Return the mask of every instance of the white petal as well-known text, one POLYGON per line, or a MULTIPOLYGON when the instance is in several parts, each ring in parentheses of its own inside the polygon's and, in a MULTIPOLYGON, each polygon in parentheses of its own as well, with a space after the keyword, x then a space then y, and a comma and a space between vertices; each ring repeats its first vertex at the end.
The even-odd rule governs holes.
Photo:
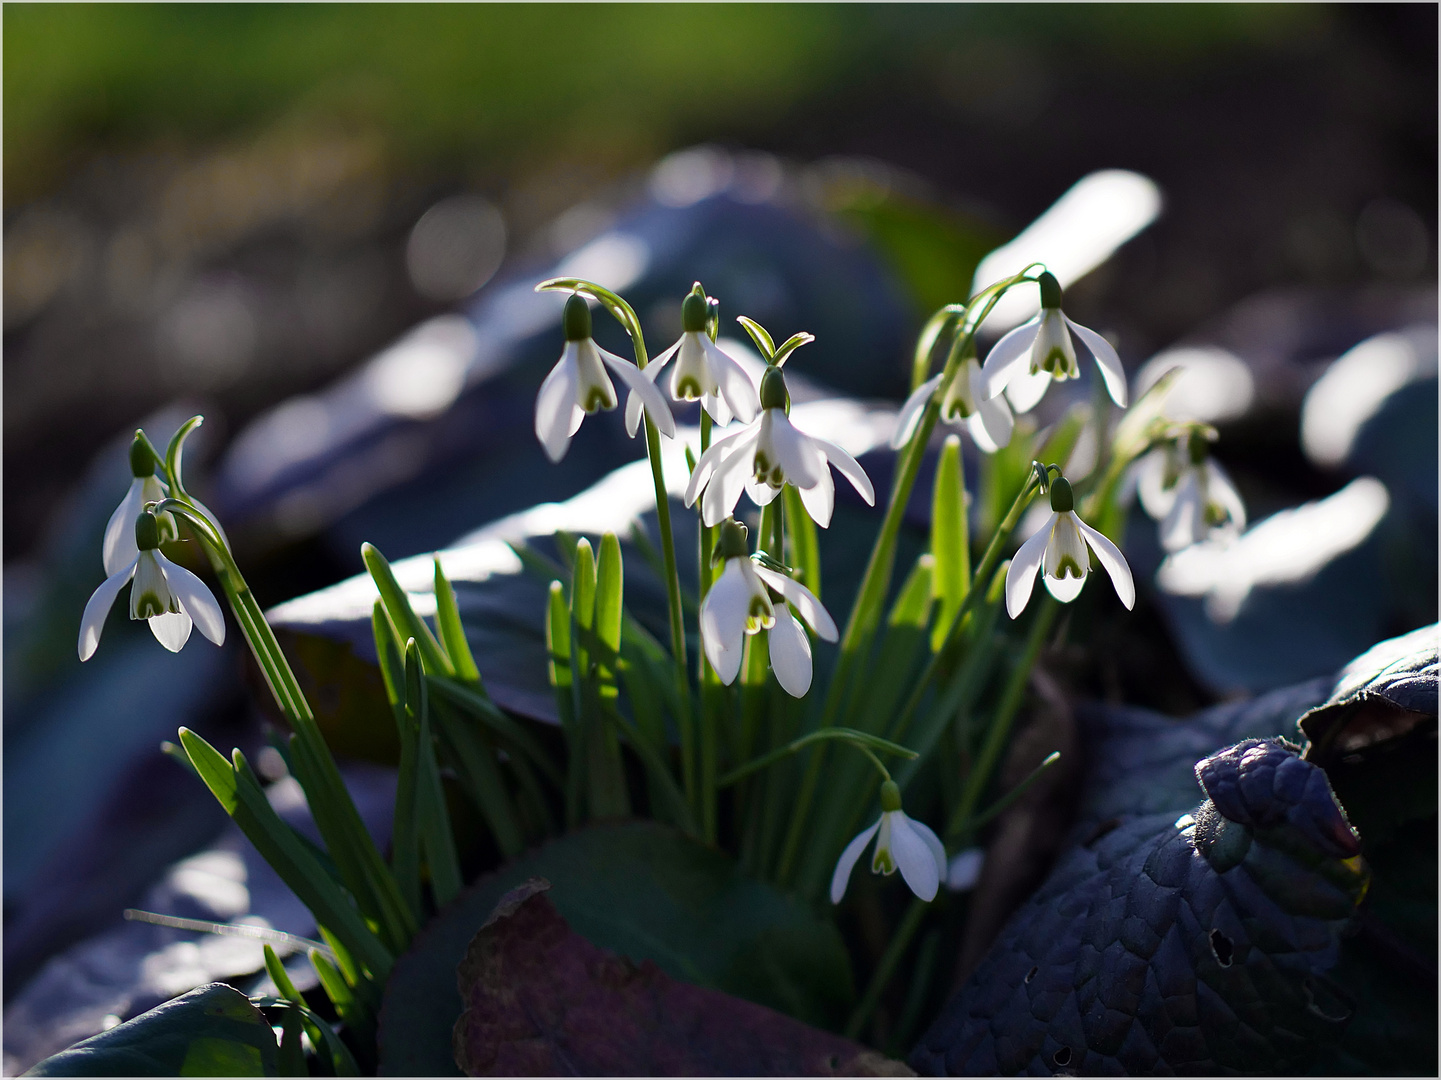
POLYGON ((772 466, 778 461, 786 479, 798 488, 810 487, 818 483, 825 466, 824 454, 810 438, 796 429, 782 409, 774 408, 766 411, 762 420, 763 430, 762 442, 758 448, 769 449, 775 456, 772 466))
POLYGON ((78 655, 82 662, 88 660, 96 650, 106 618, 120 590, 133 576, 138 559, 133 559, 130 563, 109 576, 94 592, 87 603, 82 616, 82 622, 78 642, 78 655))
POLYGON ((810 437, 813 444, 818 446, 824 454, 829 464, 833 466, 849 480, 868 505, 874 505, 874 488, 868 476, 860 465, 847 451, 835 444, 823 439, 810 437))
POLYGON ((217 600, 201 579, 190 571, 157 553, 157 558, 169 586, 180 601, 182 608, 191 618, 204 636, 217 645, 222 645, 225 638, 225 623, 222 610, 217 600))
POLYGON ((1220 505, 1227 513, 1231 523, 1238 530, 1244 529, 1247 521, 1246 509, 1239 494, 1222 466, 1213 459, 1208 458, 1205 463, 1208 496, 1211 501, 1220 505))
POLYGON ((751 596, 739 559, 728 559, 720 577, 705 596, 700 615, 700 631, 707 658, 724 684, 731 684, 738 674, 743 651, 745 628, 751 596))
POLYGON ((136 477, 132 481, 127 493, 109 519, 105 531, 102 550, 104 571, 108 576, 131 564, 137 554, 134 533, 135 522, 143 507, 144 478, 136 477))
POLYGON ((1100 334, 1075 322, 1067 317, 1065 321, 1070 328, 1084 343, 1094 358, 1110 395, 1117 405, 1123 408, 1128 404, 1127 382, 1122 364, 1113 346, 1100 334))
POLYGON ((1040 328, 1041 318, 1040 314, 1004 335, 990 350, 982 367, 986 397, 994 397, 1004 389, 1018 372, 1023 371, 1029 360, 1031 347, 1040 328))
POLYGON ((875 824, 856 836, 846 847, 839 858, 833 876, 830 889, 830 898, 833 904, 839 904, 847 888, 849 879, 854 868, 861 855, 876 833, 880 825, 879 819, 875 824))
POLYGON ((1155 520, 1163 520, 1171 510, 1176 494, 1176 486, 1165 487, 1169 453, 1163 446, 1151 450, 1137 462, 1134 468, 1138 496, 1147 514, 1155 520))
POLYGON ((1064 603, 1069 603, 1076 599, 1082 591, 1088 576, 1088 570, 1079 577, 1069 576, 1062 578, 1054 577, 1043 573, 1042 580, 1048 592, 1057 600, 1064 603))
POLYGON ((824 641, 834 642, 838 640, 838 630, 833 620, 819 600, 805 586, 784 574, 756 564, 753 570, 766 584, 772 587, 796 607, 799 613, 824 641))
POLYGON ((1028 412, 1037 405, 1053 381, 1052 375, 1044 371, 1033 374, 1026 370, 1022 370, 1014 375, 1006 387, 1005 393, 1016 413, 1028 412))
POLYGON ((711 417, 717 426, 723 426, 731 422, 734 416, 724 397, 717 393, 705 395, 700 399, 702 407, 711 417))
POLYGON ((773 488, 765 483, 757 481, 752 476, 747 478, 744 488, 745 493, 756 506, 763 507, 770 504, 780 493, 780 489, 773 488))
POLYGON ((705 338, 704 348, 722 395, 734 415, 749 424, 760 412, 760 403, 756 389, 740 364, 705 338))
POLYGON ((812 680, 812 658, 809 640, 798 622, 792 617, 785 603, 774 604, 775 621, 768 633, 769 651, 772 669, 779 684, 791 697, 802 698, 809 690, 812 680))
POLYGON ((535 431, 551 462, 559 462, 567 451, 570 437, 573 433, 572 422, 578 381, 573 342, 567 342, 562 357, 543 382, 536 400, 535 431))
POLYGON ((652 382, 656 381, 656 376, 659 372, 669 361, 675 357, 684 340, 684 334, 675 343, 656 356, 651 358, 644 370, 650 377, 652 382))
POLYGON ((1135 588, 1131 572, 1125 558, 1117 547, 1101 533, 1077 518, 1076 522, 1082 534, 1111 578, 1119 598, 1128 610, 1133 608, 1135 600, 1135 588))
POLYGON ((944 880, 947 870, 947 858, 943 844, 931 828, 922 822, 906 817, 907 822, 927 846, 936 861, 939 877, 944 880))
POLYGON ((923 383, 907 398, 897 416, 896 427, 890 441, 891 448, 899 450, 910 441, 927 405, 942 381, 944 371, 923 383))
POLYGON ((675 438, 674 419, 662 393, 634 364, 602 349, 597 348, 597 352, 606 365, 639 397, 646 413, 662 434, 669 438, 675 438))
POLYGON ((821 528, 828 528, 832 517, 834 506, 834 485, 828 470, 821 481, 811 488, 797 489, 803 505, 812 520, 821 528))
POLYGON ((139 609, 139 604, 145 597, 152 597, 163 611, 172 612, 178 609, 178 602, 171 592, 163 571, 160 567, 158 550, 146 550, 138 553, 130 599, 130 612, 132 620, 149 616, 149 604, 144 612, 139 609))
POLYGON ((707 485, 702 501, 702 518, 705 525, 713 527, 732 514, 748 479, 752 476, 754 453, 752 446, 742 444, 715 469, 707 485))
POLYGON ((1007 572, 1005 587, 1008 614, 1013 619, 1017 618, 1025 608, 1033 589, 1035 576, 1041 565, 1054 523, 1054 515, 1051 520, 1024 543, 1013 558, 1007 572))
POLYGON ((938 863, 932 849, 916 830, 916 825, 901 810, 893 813, 894 820, 891 840, 893 856, 903 878, 914 894, 924 901, 932 901, 937 894, 942 868, 938 863))
POLYGON ((182 612, 153 616, 148 619, 149 626, 156 639, 167 649, 172 652, 179 652, 188 640, 192 627, 192 619, 182 612))
POLYGON ((1008 445, 1012 435, 1014 423, 1010 408, 1003 397, 978 400, 977 411, 967 418, 966 425, 974 443, 984 452, 991 453, 1008 445))
POLYGON ((1171 508, 1160 523, 1159 536, 1162 547, 1168 552, 1178 551, 1202 541, 1206 535, 1203 499, 1198 476, 1195 469, 1188 469, 1176 487, 1171 508))
POLYGON ((700 491, 706 484, 716 468, 734 450, 739 453, 738 441, 748 435, 754 436, 757 430, 752 426, 747 426, 713 441, 711 445, 701 456, 692 472, 685 494, 684 503, 688 506, 692 505, 700 491))
MULTIPOLYGON (((630 391, 627 395, 625 414, 625 422, 627 433, 632 439, 638 430, 642 413, 642 399, 635 393, 630 391)), ((658 359, 650 363, 641 374, 653 384, 661 372, 661 366, 665 360, 658 359)), ((661 354, 668 360, 668 354, 661 354)))

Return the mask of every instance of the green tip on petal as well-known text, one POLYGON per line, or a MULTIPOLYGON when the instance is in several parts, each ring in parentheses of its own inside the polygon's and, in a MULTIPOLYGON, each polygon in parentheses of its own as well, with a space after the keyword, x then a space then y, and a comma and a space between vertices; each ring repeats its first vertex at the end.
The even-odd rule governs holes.
POLYGON ((137 549, 141 551, 157 549, 160 545, 160 533, 159 524, 154 514, 147 510, 141 512, 137 517, 135 524, 135 537, 137 549))
POLYGON ((1190 434, 1188 440, 1189 457, 1192 464, 1198 466, 1202 464, 1208 455, 1209 445, 1202 433, 1197 431, 1190 434))
POLYGON ((892 780, 885 780, 882 785, 880 791, 880 799, 883 812, 891 812, 900 811, 902 804, 899 786, 892 780))
POLYGON ((581 295, 573 293, 567 300, 564 309, 563 324, 566 341, 580 341, 592 338, 592 322, 588 303, 581 295))
POLYGON ((1071 484, 1063 477, 1057 477, 1051 484, 1050 495, 1051 509, 1058 513, 1069 512, 1074 509, 1074 499, 1071 484))
POLYGON ((762 409, 785 408, 787 397, 785 380, 781 369, 772 366, 767 368, 761 379, 759 394, 762 409))
POLYGON ((141 431, 137 429, 129 451, 130 466, 133 477, 142 478, 153 475, 158 463, 141 431))
POLYGON ((727 519, 720 527, 720 532, 714 550, 714 561, 718 563, 730 558, 744 558, 749 556, 746 527, 732 519, 727 519))
POLYGON ((1062 305, 1062 289, 1056 277, 1047 270, 1040 275, 1038 281, 1041 298, 1041 307, 1048 309, 1059 309, 1062 305))
POLYGON ((682 323, 684 332, 701 332, 705 330, 709 312, 708 305, 705 296, 692 292, 685 297, 682 306, 682 323))

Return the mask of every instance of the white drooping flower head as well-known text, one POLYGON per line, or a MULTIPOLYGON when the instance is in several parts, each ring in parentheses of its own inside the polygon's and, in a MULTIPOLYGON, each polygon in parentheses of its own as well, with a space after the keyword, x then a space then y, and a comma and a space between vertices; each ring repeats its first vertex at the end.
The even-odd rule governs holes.
POLYGON ((159 550, 161 530, 156 515, 144 510, 136 517, 133 527, 136 556, 112 574, 93 593, 84 610, 78 644, 79 659, 86 662, 96 650, 107 615, 121 589, 131 580, 130 618, 145 619, 157 640, 167 649, 177 653, 187 641, 193 625, 199 627, 203 635, 219 646, 226 636, 223 612, 213 594, 196 575, 166 558, 159 550))
POLYGON ((1092 550, 1110 576, 1119 598, 1128 610, 1134 606, 1135 596, 1134 582, 1128 565, 1120 550, 1101 533, 1082 521, 1074 511, 1074 501, 1069 482, 1058 476, 1050 485, 1051 516, 1044 526, 1020 547, 1007 572, 1005 586, 1008 615, 1013 619, 1019 616, 1029 601, 1037 571, 1041 571, 1046 589, 1060 602, 1070 602, 1080 594, 1088 574, 1092 550))
MULTIPOLYGON (((692 291, 682 303, 683 334, 673 345, 653 359, 643 374, 654 383, 658 380, 663 368, 673 360, 666 387, 674 401, 700 401, 703 408, 719 426, 727 424, 734 418, 750 424, 761 408, 756 390, 740 365, 712 342, 707 331, 709 307, 706 297, 698 291, 692 291)), ((633 392, 628 398, 626 412, 627 429, 633 434, 639 424, 642 400, 633 392)))
MULTIPOLYGON (((110 575, 127 566, 134 560, 138 552, 135 541, 135 521, 146 504, 163 500, 167 494, 165 486, 156 475, 157 461, 148 443, 138 430, 129 451, 132 480, 124 498, 108 520, 102 546, 102 557, 105 574, 110 575)), ((178 534, 172 515, 165 513, 158 518, 163 538, 173 538, 178 534)))
POLYGON ((1192 430, 1147 453, 1135 466, 1138 495, 1145 511, 1159 523, 1159 535, 1162 546, 1168 552, 1174 552, 1204 541, 1235 539, 1245 527, 1247 518, 1244 504, 1226 472, 1208 453, 1208 439, 1201 431, 1192 430))
POLYGON ((839 904, 847 889, 849 879, 856 863, 873 837, 877 840, 871 866, 873 873, 889 875, 899 870, 907 885, 917 897, 925 901, 934 900, 947 869, 944 846, 934 832, 924 824, 909 818, 901 808, 899 786, 887 778, 880 789, 882 812, 877 822, 856 836, 846 847, 838 860, 831 883, 830 897, 833 904, 839 904))
POLYGON ((793 697, 803 697, 810 687, 813 672, 811 648, 806 632, 790 613, 790 604, 822 639, 835 643, 839 636, 834 621, 815 595, 787 575, 755 562, 747 551, 745 528, 732 520, 724 522, 716 548, 716 559, 724 564, 722 572, 705 596, 700 613, 700 630, 705 655, 724 685, 732 684, 739 672, 746 636, 767 631, 771 666, 781 687, 793 697))
MULTIPOLYGON (((939 420, 956 427, 964 424, 978 448, 987 453, 992 453, 1009 444, 1014 426, 1012 412, 1003 396, 988 396, 988 388, 979 363, 974 356, 966 356, 941 402, 939 420)), ((910 440, 920 421, 924 409, 943 381, 943 372, 924 383, 909 396, 898 415, 896 428, 891 440, 891 448, 899 450, 910 440)))
POLYGON ((577 293, 566 300, 563 319, 566 342, 561 358, 543 382, 536 400, 535 429, 538 438, 552 462, 559 462, 567 452, 570 440, 589 412, 614 410, 618 403, 614 387, 606 373, 606 366, 624 382, 661 433, 673 439, 675 433, 674 420, 662 394, 634 364, 597 346, 592 337, 591 317, 587 301, 577 293))
POLYGON ((805 434, 792 425, 786 411, 786 387, 781 369, 772 365, 763 375, 760 392, 761 416, 752 423, 715 441, 695 465, 685 495, 686 506, 693 505, 703 490, 701 509, 703 523, 712 527, 732 514, 743 490, 758 505, 765 506, 777 496, 786 482, 794 486, 811 518, 823 528, 829 526, 834 507, 834 484, 827 466, 834 466, 849 480, 867 503, 874 505, 874 488, 865 472, 851 455, 832 442, 805 434))
POLYGON ((1004 390, 1016 412, 1027 412, 1037 404, 1051 383, 1079 377, 1079 369, 1071 336, 1073 332, 1092 354, 1108 392, 1117 405, 1125 407, 1128 401, 1125 373, 1115 349, 1100 334, 1069 319, 1061 312, 1062 290, 1056 278, 1047 271, 1039 276, 1041 309, 1037 316, 1006 334, 992 347, 982 368, 988 397, 994 397, 1004 390))

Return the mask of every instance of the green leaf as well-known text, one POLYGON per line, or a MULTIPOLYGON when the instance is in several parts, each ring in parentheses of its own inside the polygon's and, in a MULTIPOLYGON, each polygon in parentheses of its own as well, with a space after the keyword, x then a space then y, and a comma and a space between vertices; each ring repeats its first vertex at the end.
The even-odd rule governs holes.
POLYGON ((747 332, 755 343, 767 363, 772 363, 776 350, 774 342, 767 330, 757 322, 745 316, 738 316, 737 320, 747 332))
POLYGON ((797 900, 743 874, 731 858, 668 827, 648 822, 593 826, 533 850, 465 892, 457 903, 433 921, 401 960, 386 988, 379 1036, 381 1073, 395 1075, 457 1075, 451 1056, 451 1030, 461 1010, 453 975, 471 940, 505 892, 536 876, 552 882, 548 896, 573 929, 595 944, 640 962, 649 959, 674 978, 728 992, 833 1030, 843 1022, 854 999, 849 956, 834 925, 797 900))
POLYGON ((415 638, 429 670, 454 676, 454 669, 430 629, 415 612, 409 598, 396 579, 388 561, 379 550, 366 542, 361 549, 362 558, 376 585, 387 613, 400 638, 415 638))
POLYGON ((269 1022, 245 996, 226 984, 214 983, 199 988, 42 1061, 25 1075, 39 1076, 278 1076, 278 1048, 269 1022))
MULTIPOLYGON (((597 585, 594 552, 588 539, 582 537, 576 542, 572 576, 571 609, 577 627, 590 630, 594 623, 595 597, 597 585)), ((585 673, 582 669, 580 673, 584 678, 585 673)))
POLYGON ((374 1015, 362 998, 357 995, 332 963, 316 949, 310 949, 308 956, 323 988, 341 1019, 346 1025, 362 1031, 374 1030, 375 1022, 374 1015))
POLYGON ((455 677, 464 682, 476 684, 481 683, 481 676, 469 646, 459 614, 455 593, 443 571, 439 557, 434 558, 434 585, 437 607, 436 621, 441 642, 454 670, 455 677))
POLYGON ((597 574, 596 609, 595 628, 598 639, 614 652, 618 652, 621 644, 623 589, 623 569, 621 551, 618 537, 613 533, 606 533, 602 538, 597 574))
POLYGON ((459 893, 461 882, 459 864, 435 755, 430 722, 430 710, 424 672, 418 646, 413 639, 406 644, 405 659, 407 695, 406 711, 415 739, 417 830, 431 876, 431 884, 437 906, 445 906, 459 893))
POLYGON ((783 366, 790 354, 800 347, 816 340, 814 335, 807 332, 798 332, 786 340, 782 345, 775 349, 772 361, 776 366, 783 366))
POLYGON ((303 1015, 294 1009, 284 1010, 282 1017, 282 1034, 277 1063, 279 1076, 309 1076, 302 1045, 303 1015))
POLYGON ((234 816, 237 806, 236 780, 232 764, 202 737, 187 728, 181 727, 178 732, 178 736, 191 764, 228 814, 234 816))
POLYGON ((946 437, 938 463, 933 494, 931 533, 931 551, 934 558, 933 595, 938 604, 936 619, 932 629, 931 644, 932 651, 939 651, 964 600, 970 577, 970 564, 963 463, 959 436, 952 434, 946 437))

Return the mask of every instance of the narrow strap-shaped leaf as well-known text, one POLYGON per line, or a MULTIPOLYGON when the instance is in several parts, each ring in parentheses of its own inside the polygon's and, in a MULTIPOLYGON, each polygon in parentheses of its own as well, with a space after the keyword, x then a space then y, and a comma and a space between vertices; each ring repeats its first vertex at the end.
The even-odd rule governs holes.
POLYGON ((600 641, 608 645, 611 650, 619 653, 621 640, 623 601, 623 566, 619 538, 613 533, 605 533, 602 539, 597 572, 595 630, 600 641))
POLYGON ((192 767, 215 796, 227 813, 234 817, 238 804, 237 787, 233 765, 202 737, 183 726, 177 734, 192 767))
POLYGON ((738 316, 737 320, 747 332, 757 346, 767 363, 771 363, 776 351, 773 339, 767 330, 757 322, 745 316, 738 316))
POLYGON ((418 817, 418 832, 430 872, 432 889, 438 906, 445 906, 458 895, 462 883, 457 855, 432 740, 427 685, 418 644, 411 638, 405 648, 406 712, 415 734, 416 756, 416 786, 418 817))
POLYGON ((362 558, 377 587, 386 611, 401 638, 414 638, 418 643, 428 668, 438 673, 453 675, 454 671, 433 633, 415 611, 408 596, 398 582, 388 561, 372 544, 364 543, 361 549, 362 558))
POLYGON ((597 584, 594 552, 588 539, 582 537, 577 541, 572 569, 571 610, 577 627, 590 629, 594 626, 595 603, 597 584))
POLYGON ((269 943, 264 943, 263 948, 264 960, 267 971, 281 996, 299 1005, 304 1005, 304 999, 294 985, 275 951, 269 943))
POLYGON ((470 648, 459 613, 455 591, 444 574, 439 557, 434 558, 434 584, 437 606, 436 622, 441 642, 455 672, 455 677, 463 682, 481 684, 481 676, 470 648))
POLYGON ((970 565, 963 462, 959 436, 952 434, 946 438, 938 463, 933 494, 931 534, 931 551, 934 557, 933 593, 938 605, 931 640, 932 651, 939 650, 962 603, 969 583, 970 565))
POLYGON ((286 1009, 281 1016, 282 1031, 277 1061, 277 1071, 280 1076, 308 1076, 309 1072, 306 1065, 302 1043, 303 1019, 302 1014, 292 1009, 286 1009))
POLYGON ((790 354, 800 347, 816 340, 814 335, 807 332, 797 332, 776 348, 770 361, 777 366, 783 366, 790 354))
MULTIPOLYGON (((524 837, 514 803, 505 781, 492 740, 446 706, 447 700, 433 702, 430 712, 436 731, 452 757, 456 773, 482 814, 503 856, 513 858, 524 850, 524 837)), ((513 762, 525 760, 514 755, 513 762)), ((432 686, 440 685, 439 681, 430 681, 432 686)))
MULTIPOLYGON (((428 690, 453 704, 478 721, 494 735, 506 749, 524 754, 557 787, 563 787, 563 777, 549 753, 522 723, 507 715, 486 696, 442 677, 427 676, 428 690)), ((553 678, 565 679, 566 699, 569 703, 569 662, 551 661, 557 670, 553 678)), ((569 633, 569 621, 562 597, 560 604, 560 614, 566 617, 557 620, 569 633)))
POLYGON ((393 709, 402 707, 404 699, 404 674, 394 630, 385 611, 382 601, 377 598, 372 611, 372 631, 379 666, 388 701, 393 709))
POLYGON ((366 1003, 356 995, 337 969, 323 954, 313 949, 307 953, 322 986, 341 1019, 347 1026, 362 1031, 374 1031, 375 1017, 366 1003))

